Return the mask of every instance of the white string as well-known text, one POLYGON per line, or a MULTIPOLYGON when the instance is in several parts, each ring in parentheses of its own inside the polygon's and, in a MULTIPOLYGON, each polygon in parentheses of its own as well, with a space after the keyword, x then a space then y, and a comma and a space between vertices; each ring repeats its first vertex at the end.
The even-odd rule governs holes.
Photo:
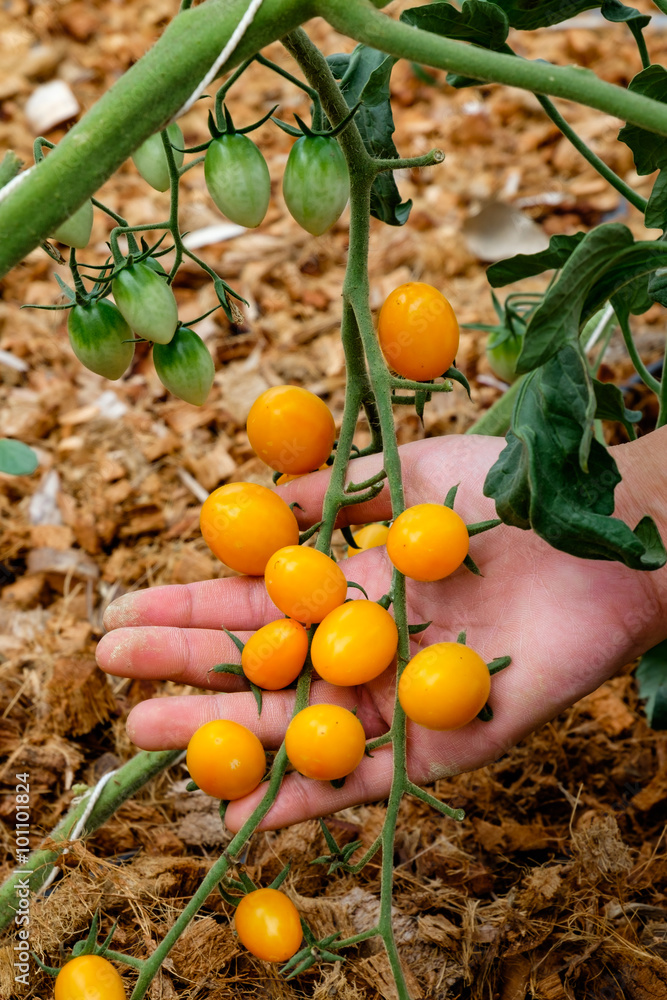
MULTIPOLYGON (((117 773, 115 769, 103 775, 94 788, 90 791, 85 810, 68 837, 70 841, 77 840, 82 832, 89 817, 100 796, 102 791, 109 779, 117 773)), ((51 885, 57 876, 60 870, 59 866, 54 865, 52 870, 47 878, 39 889, 37 894, 43 894, 47 888, 51 885)), ((65 847, 62 852, 62 855, 69 853, 69 849, 65 847)), ((72 804, 74 805, 80 799, 75 799, 72 804)))
POLYGON ((246 12, 218 57, 193 93, 171 120, 173 122, 187 112, 198 99, 209 84, 216 76, 220 68, 229 58, 239 44, 264 0, 251 0, 246 12))
POLYGON ((36 164, 35 164, 24 171, 23 171, 13 178, 6 184, 0 188, 0 203, 9 195, 9 193, 13 190, 35 169, 36 164))

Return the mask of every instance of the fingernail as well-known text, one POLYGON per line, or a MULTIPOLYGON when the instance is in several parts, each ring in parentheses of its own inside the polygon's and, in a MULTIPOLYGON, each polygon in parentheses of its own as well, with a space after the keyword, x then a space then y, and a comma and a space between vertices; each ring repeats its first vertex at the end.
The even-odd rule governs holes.
POLYGON ((129 593, 118 598, 110 604, 104 612, 103 621, 105 629, 110 630, 120 627, 138 625, 140 618, 138 611, 136 609, 136 599, 138 595, 134 593, 129 593))

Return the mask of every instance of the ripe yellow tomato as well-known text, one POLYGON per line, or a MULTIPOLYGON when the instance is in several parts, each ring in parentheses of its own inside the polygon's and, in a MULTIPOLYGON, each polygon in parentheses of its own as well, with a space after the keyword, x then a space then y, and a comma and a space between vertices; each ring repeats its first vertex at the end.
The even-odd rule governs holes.
POLYGON ((325 403, 319 397, 305 389, 289 385, 275 386, 261 394, 254 403, 248 416, 247 431, 251 447, 264 462, 275 470, 291 475, 303 474, 316 470, 329 458, 335 439, 335 426, 332 414, 325 403))
POLYGON ((359 551, 363 551, 375 547, 385 545, 387 537, 390 527, 380 522, 366 525, 352 535, 354 540, 359 547, 357 550, 348 545, 347 554, 348 558, 354 555, 359 551))
POLYGON ((288 961, 299 949, 303 938, 303 933, 298 912, 291 900, 280 890, 269 888, 263 888, 251 892, 242 898, 235 911, 235 927, 241 943, 254 955, 262 960, 275 963, 288 961))
POLYGON ((480 655, 469 647, 455 642, 435 643, 423 649, 410 660, 400 678, 398 688, 399 701, 407 716, 419 725, 432 730, 452 730, 460 728, 473 720, 485 705, 490 693, 490 677, 487 665, 480 655))
POLYGON ((308 653, 308 635, 303 626, 295 620, 283 618, 267 624, 254 633, 246 643, 241 655, 241 664, 246 677, 261 688, 269 690, 278 690, 290 684, 300 673, 308 653))
POLYGON ((320 622, 331 611, 345 601, 347 590, 347 581, 342 571, 330 557, 312 548, 291 544, 275 552, 268 561, 265 572, 266 589, 272 601, 284 614, 308 625, 320 622))
MULTIPOLYGON (((283 473, 276 479, 275 484, 277 486, 281 486, 307 475, 309 473, 289 474, 283 473)), ((326 462, 319 466, 319 470, 311 470, 314 471, 320 471, 329 467, 326 462)))
POLYGON ((264 750, 257 736, 245 727, 231 720, 214 720, 201 726, 191 737, 187 750, 186 761, 191 777, 202 790, 213 797, 222 800, 234 800, 247 795, 259 785, 266 769, 266 760, 264 750))
POLYGON ((268 560, 273 553, 284 546, 298 543, 299 529, 295 516, 282 498, 266 487, 251 483, 231 483, 218 488, 204 502, 200 516, 200 527, 205 541, 214 554, 223 562, 238 572, 250 575, 263 575, 268 560))
POLYGON ((386 299, 380 312, 378 323, 378 337, 384 355, 391 368, 404 377, 420 381, 433 379, 444 374, 453 364, 459 344, 459 328, 455 314, 448 300, 433 286, 420 282, 410 282, 396 288, 386 299))
POLYGON ((365 747, 365 732, 358 718, 351 712, 337 705, 314 704, 295 714, 286 731, 285 746, 288 758, 297 771, 307 777, 319 780, 336 780, 350 774, 363 759, 365 747))
POLYGON ((444 578, 456 570, 468 555, 469 537, 466 524, 457 513, 444 505, 427 503, 413 506, 401 513, 390 527, 386 543, 387 552, 393 565, 407 577, 421 581, 434 581, 444 578))
POLYGON ((55 1000, 126 1000, 126 994, 121 977, 112 964, 102 956, 90 954, 76 957, 67 962, 57 975, 55 983, 55 1000))
POLYGON ((338 607, 327 615, 316 630, 311 647, 311 658, 315 669, 323 679, 335 685, 350 686, 366 683, 379 675, 389 666, 396 652, 398 641, 397 627, 391 615, 377 603, 367 600, 353 600, 338 607))

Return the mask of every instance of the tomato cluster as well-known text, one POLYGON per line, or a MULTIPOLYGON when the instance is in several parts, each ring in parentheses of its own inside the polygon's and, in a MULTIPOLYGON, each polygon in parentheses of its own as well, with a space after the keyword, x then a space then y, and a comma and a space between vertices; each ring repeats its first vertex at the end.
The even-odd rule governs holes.
MULTIPOLYGON (((346 600, 348 582, 339 565, 329 556, 300 542, 297 521, 291 509, 274 491, 252 483, 234 483, 220 487, 203 503, 200 529, 211 550, 232 569, 264 578, 267 595, 285 616, 262 626, 241 649, 241 668, 249 682, 271 692, 292 684, 299 676, 309 655, 315 672, 328 684, 350 688, 376 680, 395 661, 399 638, 396 624, 383 603, 366 599, 346 600)), ((436 643, 420 650, 406 665, 398 680, 398 699, 405 714, 417 725, 434 730, 455 730, 467 724, 484 710, 490 691, 490 670, 480 655, 461 641, 436 643)), ((305 389, 282 384, 266 391, 252 404, 247 421, 248 438, 257 455, 286 482, 326 466, 335 444, 335 422, 325 402, 305 389)), ((420 582, 441 580, 457 570, 468 557, 469 531, 463 519, 447 504, 423 503, 402 511, 391 524, 368 524, 355 533, 347 554, 385 545, 388 558, 401 574, 420 582)), ((459 331, 449 303, 434 289, 412 282, 389 297, 380 316, 380 343, 392 366, 406 377, 424 379, 443 375, 454 360, 459 331), (410 341, 407 355, 414 354, 410 367, 391 343, 404 347, 410 341), (427 321, 412 306, 415 302, 425 308, 427 321)), ((339 705, 318 703, 296 711, 285 732, 285 751, 293 769, 308 779, 337 782, 359 767, 366 751, 365 729, 355 713, 339 705)), ((257 787, 265 774, 265 756, 257 737, 236 723, 220 719, 200 727, 189 742, 187 761, 193 779, 205 792, 224 799, 240 798, 257 787)), ((240 939, 253 954, 267 961, 284 961, 296 953, 302 940, 297 910, 283 893, 270 888, 252 891, 237 904, 236 927, 240 939)))

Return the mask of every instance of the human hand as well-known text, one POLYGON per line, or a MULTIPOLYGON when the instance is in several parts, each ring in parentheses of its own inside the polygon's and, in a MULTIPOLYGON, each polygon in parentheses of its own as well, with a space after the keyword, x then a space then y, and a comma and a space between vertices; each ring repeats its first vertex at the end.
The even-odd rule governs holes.
MULTIPOLYGON (((502 525, 471 540, 471 554, 484 576, 480 579, 464 568, 436 584, 407 580, 408 616, 410 623, 432 621, 431 627, 413 638, 413 652, 423 645, 452 640, 465 629, 468 643, 487 660, 509 653, 513 664, 493 679, 490 702, 495 716, 487 723, 476 720, 456 732, 433 732, 408 723, 408 766, 411 779, 420 784, 487 764, 604 681, 626 663, 666 636, 667 570, 641 574, 614 562, 581 560, 554 549, 532 533, 502 525)), ((110 630, 98 646, 98 662, 109 674, 171 680, 217 691, 215 695, 157 698, 134 707, 127 721, 131 739, 144 750, 183 747, 201 724, 216 718, 232 719, 254 730, 269 749, 279 747, 293 710, 294 690, 265 692, 259 719, 254 698, 237 676, 207 673, 215 663, 238 661, 238 654, 222 625, 246 640, 252 631, 282 615, 268 599, 262 578, 230 578, 180 586, 158 587, 123 596, 107 608, 104 625, 110 630)), ((471 435, 426 439, 400 448, 407 505, 442 501, 451 486, 460 481, 455 508, 468 523, 494 517, 494 503, 481 494, 485 476, 503 446, 502 440, 471 435)), ((393 755, 387 744, 363 760, 341 788, 290 773, 261 828, 276 828, 388 795, 393 755)), ((378 678, 359 688, 338 688, 315 678, 310 703, 332 702, 357 710, 369 740, 385 733, 391 724, 395 686, 394 669, 390 668, 378 678)), ((613 450, 626 481, 617 488, 617 514, 633 525, 646 510, 647 491, 638 488, 646 446, 643 439, 613 450)), ((341 563, 346 574, 376 599, 388 590, 392 570, 384 548, 374 548, 341 563)), ((325 470, 295 481, 281 490, 283 498, 300 503, 302 528, 318 520, 329 473, 325 470)), ((391 517, 386 487, 374 501, 343 510, 343 517, 357 524, 391 517)), ((229 805, 224 822, 233 832, 239 828, 264 794, 264 787, 229 805)), ((355 480, 368 478, 382 466, 380 455, 353 461, 355 480)))

